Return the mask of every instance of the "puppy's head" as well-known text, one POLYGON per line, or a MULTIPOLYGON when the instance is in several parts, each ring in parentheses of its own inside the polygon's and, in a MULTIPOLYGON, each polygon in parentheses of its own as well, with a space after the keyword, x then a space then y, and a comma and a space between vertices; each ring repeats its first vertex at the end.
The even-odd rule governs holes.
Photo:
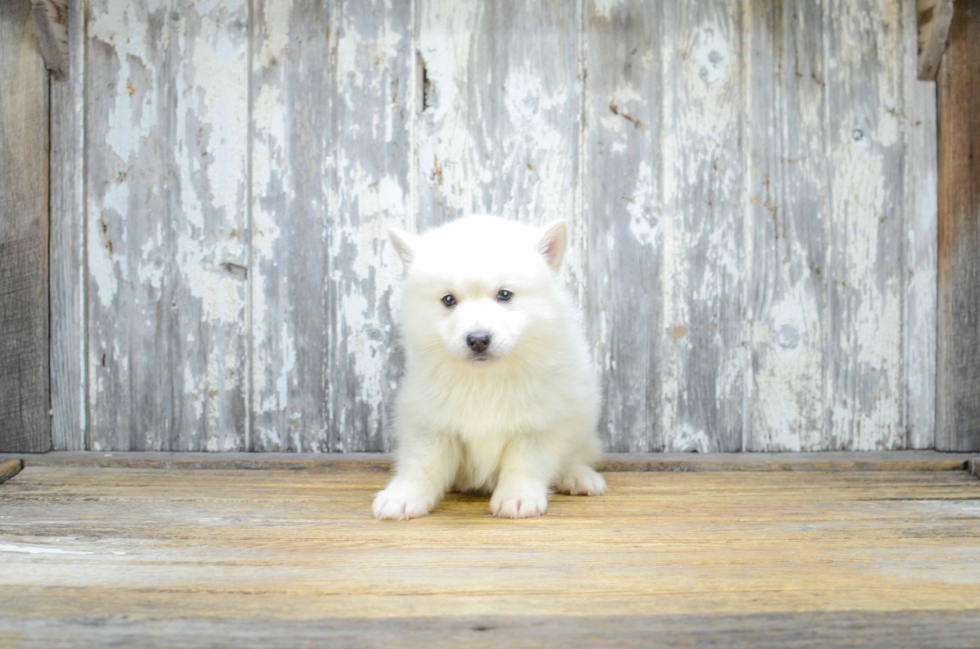
POLYGON ((566 245, 565 221, 555 221, 539 228, 488 216, 471 216, 418 236, 398 230, 389 231, 391 238, 405 265, 405 286, 402 310, 402 330, 408 352, 436 361, 453 360, 479 368, 539 351, 554 339, 559 310, 556 276, 566 245))

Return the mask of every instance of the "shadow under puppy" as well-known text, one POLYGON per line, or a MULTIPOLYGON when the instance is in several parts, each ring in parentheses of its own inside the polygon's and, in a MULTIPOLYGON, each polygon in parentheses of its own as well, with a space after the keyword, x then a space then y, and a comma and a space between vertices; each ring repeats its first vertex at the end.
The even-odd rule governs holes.
POLYGON ((406 267, 400 323, 406 361, 395 413, 396 462, 394 477, 374 499, 373 516, 382 519, 409 519, 427 515, 448 490, 491 492, 490 509, 494 515, 512 518, 536 517, 546 513, 550 486, 570 494, 599 495, 606 490, 605 480, 591 468, 600 448, 596 430, 601 398, 579 311, 557 276, 566 244, 566 224, 560 220, 539 228, 488 216, 470 216, 418 236, 394 229, 389 234, 406 267))

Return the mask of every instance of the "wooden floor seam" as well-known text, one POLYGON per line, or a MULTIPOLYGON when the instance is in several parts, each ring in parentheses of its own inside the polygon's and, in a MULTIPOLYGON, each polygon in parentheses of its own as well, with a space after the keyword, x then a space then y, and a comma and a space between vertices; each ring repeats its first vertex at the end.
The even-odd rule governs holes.
MULTIPOLYGON (((929 451, 842 452, 785 453, 649 453, 645 454, 609 453, 603 455, 595 467, 602 472, 716 471, 870 471, 893 470, 926 471, 968 470, 978 476, 976 454, 929 451)), ((21 461, 24 466, 64 466, 120 468, 280 470, 299 470, 328 472, 342 470, 389 471, 393 463, 391 454, 385 453, 213 453, 191 452, 82 452, 51 452, 43 454, 0 454, 0 462, 11 459, 21 461)))

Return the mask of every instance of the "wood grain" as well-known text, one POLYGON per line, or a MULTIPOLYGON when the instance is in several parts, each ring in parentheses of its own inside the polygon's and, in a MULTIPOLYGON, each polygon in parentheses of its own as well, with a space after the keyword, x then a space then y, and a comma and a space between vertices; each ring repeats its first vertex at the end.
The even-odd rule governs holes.
POLYGON ((936 416, 936 382, 938 194, 936 127, 936 83, 918 80, 917 68, 918 54, 912 46, 912 32, 917 29, 916 8, 913 2, 904 2, 902 20, 905 31, 904 80, 905 108, 901 118, 905 142, 903 187, 904 191, 905 229, 904 253, 906 273, 906 294, 904 320, 906 410, 907 448, 931 448, 935 446, 936 416))
POLYGON ((50 370, 52 413, 52 445, 55 450, 81 450, 89 447, 87 443, 86 283, 85 238, 85 109, 85 50, 84 7, 82 2, 72 2, 67 6, 68 56, 70 74, 67 80, 51 84, 50 230, 50 370))
POLYGON ((327 285, 330 272, 328 203, 336 198, 333 179, 335 171, 334 81, 337 21, 332 3, 255 2, 252 22, 250 167, 251 175, 249 288, 251 339, 250 402, 251 417, 249 451, 330 451, 328 411, 332 384, 328 383, 332 310, 327 285))
POLYGON ((939 170, 939 279, 937 398, 936 448, 947 450, 980 451, 980 298, 980 265, 977 252, 980 248, 980 157, 976 154, 980 143, 980 112, 976 109, 980 90, 980 1, 957 1, 955 15, 950 28, 949 45, 941 66, 938 82, 939 170))
POLYGON ((393 294, 401 273, 400 262, 387 244, 387 228, 407 226, 412 142, 408 131, 414 112, 411 2, 259 3, 253 35, 253 79, 252 240, 253 450, 375 451, 389 448, 385 411, 401 369, 392 327, 393 294))
POLYGON ((749 34, 748 106, 746 231, 751 233, 747 243, 746 329, 750 343, 749 354, 745 451, 796 451, 832 448, 827 427, 825 404, 825 363, 830 352, 826 343, 827 275, 824 265, 827 251, 826 222, 830 215, 830 164, 826 150, 827 124, 826 57, 823 40, 827 32, 824 4, 807 0, 780 2, 760 1, 751 3, 749 34))
POLYGON ((900 117, 903 70, 902 66, 904 41, 898 4, 887 0, 835 0, 826 5, 828 25, 827 44, 827 152, 830 164, 830 207, 825 268, 829 289, 826 349, 832 350, 827 367, 826 389, 831 448, 862 450, 900 449, 906 442, 903 358, 904 267, 901 263, 905 230, 902 184, 902 162, 905 158, 900 117))
POLYGON ((0 451, 43 452, 51 449, 50 399, 48 371, 48 277, 49 81, 33 30, 30 2, 0 3, 0 182, 0 451))
POLYGON ((663 32, 661 9, 657 3, 625 3, 611 6, 590 1, 586 3, 585 32, 586 46, 585 123, 582 161, 583 231, 579 242, 583 250, 583 305, 597 364, 604 375, 604 407, 600 428, 606 448, 615 451, 650 452, 664 448, 661 434, 663 350, 668 335, 663 319, 663 273, 664 219, 661 163, 662 125, 659 91, 663 84, 660 40, 663 32))
POLYGON ((610 494, 597 499, 553 495, 547 516, 530 521, 503 521, 487 515, 486 497, 453 494, 426 519, 390 525, 370 519, 369 502, 386 477, 376 472, 198 471, 194 472, 29 466, 0 489, 0 547, 6 568, 0 575, 0 606, 5 637, 36 646, 58 631, 77 631, 91 643, 143 631, 151 636, 146 643, 251 644, 277 630, 285 639, 302 624, 359 644, 388 639, 401 626, 401 642, 424 633, 482 626, 487 638, 510 644, 498 624, 511 622, 521 643, 575 629, 580 635, 570 643, 595 645, 657 628, 674 635, 674 642, 720 643, 726 631, 752 647, 778 638, 813 645, 922 637, 914 623, 949 624, 948 632, 925 644, 956 647, 980 608, 980 576, 977 571, 980 483, 965 471, 838 473, 609 473, 610 494))
POLYGON ((487 3, 472 1, 429 0, 418 3, 416 36, 422 74, 421 113, 416 127, 418 214, 420 227, 434 226, 466 213, 484 212, 541 224, 560 217, 575 221, 578 172, 579 126, 577 118, 581 108, 580 11, 575 2, 519 0, 506 3, 487 3))
POLYGON ((415 115, 416 86, 412 31, 413 3, 408 0, 386 1, 347 0, 338 3, 339 15, 333 120, 336 127, 334 200, 329 203, 328 239, 331 258, 328 286, 330 355, 328 363, 330 451, 348 452, 390 450, 388 412, 401 370, 401 355, 396 343, 393 312, 397 307, 397 289, 402 273, 401 263, 389 244, 387 229, 412 227, 412 150, 411 125, 415 115), (365 138, 378 146, 362 146, 365 138))
POLYGON ((141 620, 118 624, 114 618, 13 618, 0 616, 0 647, 9 639, 17 647, 51 648, 110 645, 152 647, 306 647, 326 644, 338 647, 398 647, 419 646, 450 649, 461 646, 491 649, 498 647, 534 648, 546 646, 580 647, 613 646, 648 646, 654 637, 658 647, 759 648, 884 646, 899 648, 931 647, 974 649, 980 616, 976 611, 920 610, 895 612, 857 612, 843 611, 808 613, 788 612, 733 615, 692 614, 688 615, 588 616, 553 616, 478 614, 448 618, 430 617, 309 619, 296 621, 240 620, 141 620))
MULTIPOLYGON (((113 4, 91 0, 86 3, 83 137, 85 186, 86 331, 88 352, 85 365, 89 390, 88 449, 129 449, 170 448, 174 436, 171 427, 173 405, 170 331, 175 328, 172 268, 174 255, 169 224, 172 157, 170 135, 172 87, 165 57, 169 41, 169 6, 159 7, 154 17, 144 2, 121 9, 113 4)), ((71 311, 59 313, 59 319, 72 316, 71 311)))
POLYGON ((687 4, 663 3, 663 65, 665 70, 662 97, 663 208, 666 212, 663 249, 664 307, 663 322, 667 330, 660 369, 663 383, 662 433, 666 450, 707 452, 740 450, 743 446, 745 391, 745 356, 742 346, 743 331, 744 243, 745 180, 744 176, 745 64, 744 18, 739 1, 714 0, 687 4))
POLYGON ((229 0, 206 6, 176 0, 160 4, 134 3, 123 6, 112 0, 92 1, 88 7, 86 57, 86 171, 88 295, 88 358, 91 449, 243 450, 246 424, 246 292, 247 244, 246 196, 248 89, 247 0, 229 0))

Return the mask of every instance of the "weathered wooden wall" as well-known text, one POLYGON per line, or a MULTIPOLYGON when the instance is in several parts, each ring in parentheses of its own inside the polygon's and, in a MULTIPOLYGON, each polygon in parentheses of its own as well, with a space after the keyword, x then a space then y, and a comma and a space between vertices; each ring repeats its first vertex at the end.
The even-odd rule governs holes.
POLYGON ((536 222, 564 216, 571 222, 571 249, 563 272, 585 312, 606 399, 601 432, 609 450, 789 450, 926 448, 934 445, 936 256, 935 85, 917 81, 915 0, 566 0, 487 2, 472 0, 211 0, 86 0, 72 28, 71 56, 83 62, 72 91, 54 95, 61 145, 74 162, 56 173, 85 181, 62 184, 61 218, 79 232, 57 246, 76 255, 64 269, 63 312, 84 314, 53 348, 54 381, 70 396, 54 417, 58 448, 178 450, 354 451, 390 448, 384 420, 401 364, 393 342, 393 295, 402 269, 384 234, 388 227, 426 228, 475 210, 536 222))
POLYGON ((30 2, 0 2, 0 451, 43 452, 52 449, 51 422, 49 417, 48 342, 48 192, 49 141, 48 118, 49 85, 48 77, 34 32, 30 2))

